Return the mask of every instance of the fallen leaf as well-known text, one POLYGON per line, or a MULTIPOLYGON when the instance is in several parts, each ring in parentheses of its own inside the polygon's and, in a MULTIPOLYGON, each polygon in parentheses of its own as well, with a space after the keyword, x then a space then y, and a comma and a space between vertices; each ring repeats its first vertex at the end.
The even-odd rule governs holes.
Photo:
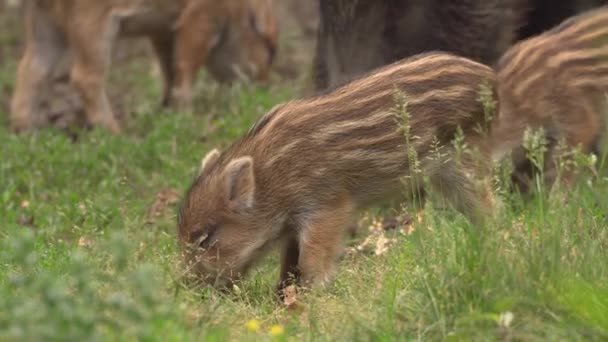
POLYGON ((92 242, 88 239, 84 237, 80 237, 78 241, 78 247, 87 248, 92 246, 92 242))
POLYGON ((395 239, 387 239, 384 233, 380 233, 376 241, 375 251, 375 255, 381 255, 385 254, 388 250, 390 246, 395 240, 395 239))
MULTIPOLYGON (((398 216, 386 217, 383 220, 383 229, 386 231, 394 230, 396 229, 409 231, 412 227, 414 223, 414 218, 408 214, 404 213, 404 214, 398 216)), ((421 217, 420 216, 416 217, 419 224, 421 221, 421 217)), ((417 214, 420 215, 420 213, 417 214)))
POLYGON ((166 212, 169 207, 179 201, 179 193, 176 189, 167 188, 169 189, 164 189, 157 193, 155 202, 151 207, 148 212, 148 218, 160 217, 166 212))
POLYGON ((288 311, 293 312, 300 312, 303 310, 303 306, 298 302, 297 297, 297 290, 294 284, 286 287, 282 290, 283 298, 283 303, 286 307, 288 311))
POLYGON ((284 304, 288 306, 293 304, 297 302, 297 298, 296 297, 297 291, 294 285, 286 286, 284 290, 283 288, 284 301, 283 299, 284 304))
POLYGON ((399 224, 398 219, 395 217, 387 217, 389 218, 385 218, 383 224, 383 229, 388 231, 389 230, 393 230, 397 228, 398 228, 399 224))
POLYGON ((502 313, 499 318, 499 322, 500 326, 507 328, 510 326, 514 318, 514 314, 512 312, 508 311, 507 311, 503 313, 502 313))
POLYGON ((37 227, 34 221, 34 217, 32 216, 26 215, 22 215, 17 218, 16 223, 22 226, 33 228, 37 228, 37 227))

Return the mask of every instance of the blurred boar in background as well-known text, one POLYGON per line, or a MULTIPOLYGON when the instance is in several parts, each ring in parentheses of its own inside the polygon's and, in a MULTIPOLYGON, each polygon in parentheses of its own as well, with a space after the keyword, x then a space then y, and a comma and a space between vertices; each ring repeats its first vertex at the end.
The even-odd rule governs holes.
POLYGON ((368 1, 334 0, 319 0, 320 19, 314 69, 316 89, 332 88, 372 69, 424 51, 441 50, 461 55, 486 64, 494 63, 513 42, 521 13, 517 12, 514 3, 521 0, 390 0, 368 1))
POLYGON ((381 0, 375 1, 319 0, 320 18, 314 67, 315 88, 321 89, 334 87, 374 68, 426 51, 440 50, 457 54, 490 65, 496 63, 500 57, 514 42, 540 33, 558 24, 566 18, 598 5, 605 4, 606 0, 437 0, 381 0))
POLYGON ((562 0, 558 1, 552 0, 520 0, 527 10, 523 25, 518 31, 518 39, 525 39, 539 34, 559 24, 564 20, 572 16, 595 7, 608 3, 606 0, 562 0))
POLYGON ((608 83, 608 7, 604 6, 569 18, 549 31, 520 42, 507 51, 496 66, 500 112, 493 128, 494 159, 499 160, 510 153, 515 169, 513 175, 514 184, 525 194, 534 186, 533 175, 542 167, 545 185, 549 188, 559 179, 568 186, 575 183, 575 169, 565 163, 565 148, 580 148, 580 152, 601 155, 606 132, 606 118, 608 83), (523 146, 527 128, 538 129, 543 128, 546 145, 541 165, 533 165, 527 156, 528 152, 523 146))
POLYGON ((159 61, 164 79, 163 105, 190 105, 192 100, 192 87, 200 67, 205 64, 210 74, 219 82, 231 82, 239 78, 266 80, 276 51, 278 31, 271 0, 225 0, 221 1, 201 0, 106 0, 51 0, 47 1, 25 0, 25 49, 18 68, 15 88, 11 105, 11 125, 15 132, 25 131, 36 127, 39 114, 39 105, 52 75, 53 70, 64 56, 71 52, 70 79, 83 100, 88 123, 101 126, 116 133, 121 129, 113 114, 105 89, 106 72, 110 64, 112 43, 119 37, 136 37, 143 36, 149 38, 159 61))

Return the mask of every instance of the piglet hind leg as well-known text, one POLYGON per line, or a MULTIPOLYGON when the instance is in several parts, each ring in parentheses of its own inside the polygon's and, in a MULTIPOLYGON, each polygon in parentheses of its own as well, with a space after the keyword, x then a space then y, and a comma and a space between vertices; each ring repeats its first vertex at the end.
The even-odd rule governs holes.
POLYGON ((164 107, 169 107, 171 104, 171 91, 175 78, 175 58, 174 37, 172 33, 168 32, 161 32, 150 36, 150 38, 160 66, 163 78, 163 98, 161 104, 164 107))
POLYGON ((119 18, 111 15, 107 16, 101 16, 83 10, 70 24, 71 28, 69 38, 74 53, 71 71, 71 81, 81 96, 85 105, 85 111, 89 124, 102 127, 113 133, 120 133, 120 127, 112 112, 110 103, 105 90, 106 71, 109 65, 111 56, 111 47, 118 32, 119 18))
POLYGON ((493 192, 487 187, 476 186, 474 179, 483 175, 475 174, 470 171, 473 169, 467 162, 459 162, 454 159, 450 159, 441 163, 431 172, 430 181, 431 189, 438 193, 453 207, 467 218, 473 225, 476 229, 480 229, 487 223, 487 219, 493 216, 494 207, 493 204, 493 192))
POLYGON ((67 50, 65 38, 53 20, 46 11, 40 8, 33 2, 28 2, 26 6, 25 23, 26 28, 25 41, 25 49, 17 70, 15 87, 11 103, 11 129, 16 133, 27 131, 36 127, 41 120, 40 115, 40 107, 43 96, 48 88, 53 70, 67 50))
POLYGON ((167 96, 167 103, 172 106, 186 110, 191 110, 193 107, 193 87, 195 83, 199 69, 204 64, 213 45, 214 27, 212 18, 199 18, 195 22, 190 13, 183 13, 173 37, 173 51, 174 55, 172 58, 174 62, 172 75, 167 96))
MULTIPOLYGON (((574 97, 578 101, 563 101, 560 105, 562 112, 557 118, 560 134, 558 138, 562 138, 569 148, 580 148, 580 152, 587 154, 593 152, 595 144, 601 135, 603 129, 601 108, 594 99, 585 100, 584 93, 574 97)), ((577 182, 579 176, 578 171, 572 166, 559 169, 560 159, 564 158, 557 149, 551 151, 551 157, 546 159, 553 165, 547 167, 545 183, 549 186, 553 186, 557 181, 564 189, 566 194, 573 190, 577 182)), ((563 153, 568 151, 560 151, 563 153)))
POLYGON ((297 285, 300 278, 300 273, 298 267, 298 261, 300 253, 299 242, 296 235, 287 238, 284 244, 281 256, 281 262, 280 277, 276 287, 277 294, 280 300, 284 301, 284 290, 291 285, 297 285))
POLYGON ((309 216, 304 224, 302 224, 299 233, 299 248, 298 269, 300 273, 301 284, 305 287, 327 286, 330 283, 336 263, 343 247, 343 242, 348 227, 352 220, 352 215, 354 215, 355 207, 352 201, 349 198, 336 201, 331 205, 313 213, 309 216))

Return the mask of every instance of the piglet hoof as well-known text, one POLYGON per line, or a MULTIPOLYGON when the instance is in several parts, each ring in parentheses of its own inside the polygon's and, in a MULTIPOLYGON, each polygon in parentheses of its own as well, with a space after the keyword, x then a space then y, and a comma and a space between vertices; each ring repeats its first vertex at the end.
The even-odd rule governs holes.
POLYGON ((11 120, 10 131, 14 134, 21 134, 26 133, 32 131, 37 128, 37 125, 31 120, 20 118, 14 118, 11 120))
POLYGON ((190 90, 176 88, 171 91, 170 97, 169 95, 163 102, 164 105, 175 108, 181 111, 192 111, 193 107, 193 97, 190 90))
POLYGON ((112 117, 108 117, 100 120, 96 120, 93 122, 91 122, 91 125, 96 126, 102 127, 108 131, 112 134, 117 135, 121 133, 122 131, 120 125, 116 119, 112 117))
POLYGON ((11 124, 10 130, 11 132, 12 133, 17 135, 25 133, 32 130, 31 126, 27 125, 17 124, 11 124))

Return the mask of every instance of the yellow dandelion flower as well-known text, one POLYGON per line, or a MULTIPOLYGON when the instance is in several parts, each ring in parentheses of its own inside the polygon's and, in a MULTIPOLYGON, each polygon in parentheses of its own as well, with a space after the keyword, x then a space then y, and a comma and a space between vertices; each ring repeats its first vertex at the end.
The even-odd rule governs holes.
POLYGON ((278 325, 272 325, 269 330, 269 334, 273 336, 279 336, 283 334, 284 333, 284 329, 282 326, 278 325))
POLYGON ((247 322, 246 325, 247 330, 254 332, 255 332, 259 331, 260 327, 260 323, 258 320, 252 319, 247 322))

